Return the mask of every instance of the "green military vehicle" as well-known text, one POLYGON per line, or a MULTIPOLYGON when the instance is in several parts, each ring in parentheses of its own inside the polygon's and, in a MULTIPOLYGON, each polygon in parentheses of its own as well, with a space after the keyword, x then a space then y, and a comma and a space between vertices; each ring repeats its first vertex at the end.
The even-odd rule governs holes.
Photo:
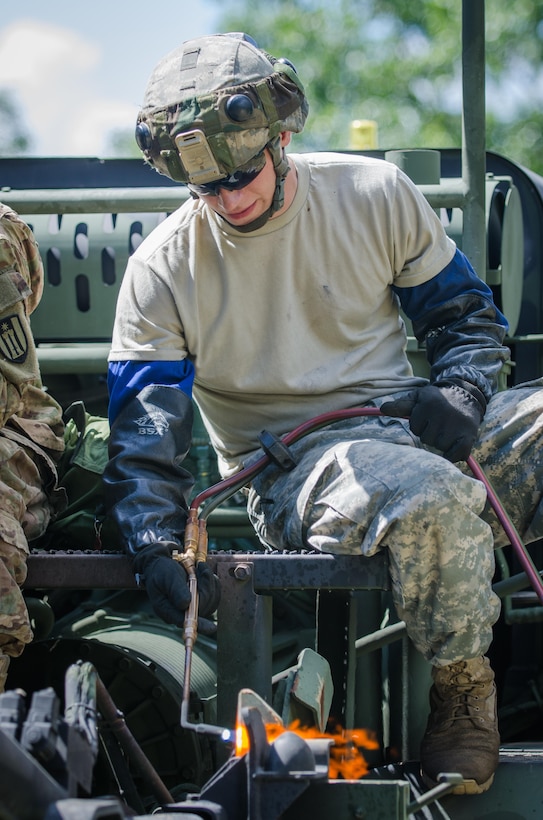
MULTIPOLYGON (((197 423, 190 457, 196 481, 196 510, 208 534, 208 559, 221 580, 222 596, 216 621, 183 632, 154 617, 112 533, 96 535, 87 497, 70 508, 72 526, 50 531, 47 543, 30 555, 25 595, 36 639, 10 668, 7 691, 0 698, 0 820, 90 820, 157 816, 241 820, 346 818, 393 820, 432 818, 535 818, 543 814, 543 604, 539 567, 543 566, 542 546, 517 543, 498 551, 495 587, 504 605, 491 652, 500 694, 499 717, 502 745, 494 786, 482 796, 449 795, 456 774, 444 772, 442 784, 428 792, 419 777, 417 755, 426 717, 430 670, 413 650, 392 609, 385 560, 307 553, 262 553, 247 519, 240 491, 245 479, 222 484, 204 428, 197 423)), ((188 196, 187 189, 157 175, 139 160, 17 158, 0 160, 1 198, 31 224, 40 246, 46 275, 44 296, 32 319, 44 384, 65 408, 80 401, 90 416, 107 416, 106 366, 117 293, 128 257, 150 231, 188 196)), ((508 158, 484 150, 484 1, 463 1, 464 144, 457 149, 388 151, 385 157, 401 165, 440 213, 448 231, 490 285, 510 325, 511 367, 503 375, 503 389, 541 375, 543 362, 543 179, 508 158)), ((425 368, 424 353, 410 337, 410 354, 415 370, 425 368)), ((102 462, 87 477, 92 500, 102 462)))

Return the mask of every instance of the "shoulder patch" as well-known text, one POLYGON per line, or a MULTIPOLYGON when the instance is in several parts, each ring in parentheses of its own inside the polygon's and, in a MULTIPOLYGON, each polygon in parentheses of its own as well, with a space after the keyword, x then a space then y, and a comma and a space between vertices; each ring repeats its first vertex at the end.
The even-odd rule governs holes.
POLYGON ((18 315, 13 314, 0 319, 0 351, 6 360, 16 363, 22 363, 26 360, 28 352, 28 341, 27 336, 18 315))

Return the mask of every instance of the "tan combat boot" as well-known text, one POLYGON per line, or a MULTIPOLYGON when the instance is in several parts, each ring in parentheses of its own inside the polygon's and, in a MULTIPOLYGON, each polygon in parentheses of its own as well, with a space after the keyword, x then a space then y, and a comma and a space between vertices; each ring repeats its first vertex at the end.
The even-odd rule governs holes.
POLYGON ((448 666, 432 668, 433 685, 430 691, 430 715, 421 746, 421 770, 424 781, 431 786, 436 785, 439 773, 456 772, 464 776, 464 783, 454 788, 453 794, 477 794, 485 791, 491 786, 499 760, 499 738, 496 707, 496 689, 494 681, 494 674, 486 657, 481 657, 471 660, 458 662, 448 666))

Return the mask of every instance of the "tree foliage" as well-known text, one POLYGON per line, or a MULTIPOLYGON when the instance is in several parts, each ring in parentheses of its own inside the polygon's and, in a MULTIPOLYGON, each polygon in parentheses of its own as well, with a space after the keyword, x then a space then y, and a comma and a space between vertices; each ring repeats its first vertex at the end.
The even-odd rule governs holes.
POLYGON ((126 158, 136 158, 141 159, 142 154, 134 138, 134 128, 128 129, 118 128, 109 132, 107 139, 107 147, 106 152, 108 157, 113 158, 119 157, 126 158))
POLYGON ((18 108, 9 92, 4 90, 0 90, 0 156, 15 156, 26 152, 30 146, 30 138, 25 129, 22 123, 18 108))
MULTIPOLYGON (((377 121, 380 149, 418 147, 437 148, 458 147, 461 143, 461 62, 462 2, 455 0, 338 0, 231 0, 222 6, 221 31, 247 31, 270 53, 292 59, 306 88, 311 108, 305 132, 295 138, 295 147, 302 149, 348 149, 350 123, 357 118, 377 121)), ((486 117, 487 147, 543 174, 543 0, 487 0, 485 26, 486 48, 486 117)))

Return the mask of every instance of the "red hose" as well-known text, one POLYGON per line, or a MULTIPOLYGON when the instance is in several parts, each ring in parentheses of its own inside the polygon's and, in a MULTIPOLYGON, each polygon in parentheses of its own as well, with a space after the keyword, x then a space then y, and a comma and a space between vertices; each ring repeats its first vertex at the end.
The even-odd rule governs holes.
POLYGON ((469 456, 466 462, 474 476, 484 484, 489 502, 502 526, 529 580, 541 603, 543 604, 543 583, 541 577, 512 521, 509 517, 480 465, 473 457, 469 456))
MULTIPOLYGON (((505 510, 484 471, 473 457, 469 456, 466 462, 473 475, 484 484, 489 502, 502 526, 529 580, 541 603, 543 604, 543 581, 514 525, 505 510)), ((305 422, 281 438, 281 442, 287 446, 313 431, 339 420, 363 416, 378 416, 383 415, 379 409, 374 407, 361 407, 327 412, 305 422)), ((193 499, 190 508, 197 510, 208 498, 233 488, 233 492, 246 484, 271 462, 269 455, 264 455, 252 465, 204 490, 193 499)))

